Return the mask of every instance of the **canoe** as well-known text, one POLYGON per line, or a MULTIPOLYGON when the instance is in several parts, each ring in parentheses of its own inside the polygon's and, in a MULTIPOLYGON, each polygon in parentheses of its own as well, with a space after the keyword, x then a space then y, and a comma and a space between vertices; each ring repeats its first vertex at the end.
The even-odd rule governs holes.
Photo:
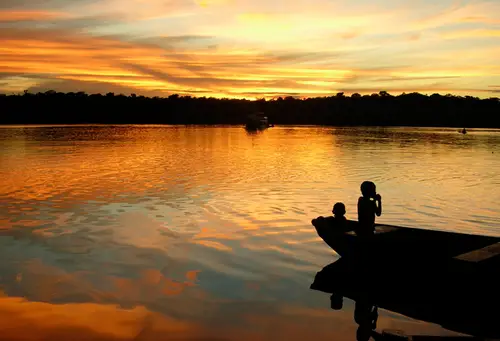
MULTIPOLYGON (((469 267, 462 267, 457 260, 447 260, 408 267, 402 258, 397 264, 381 263, 361 264, 352 262, 347 258, 343 258, 327 266, 317 273, 310 289, 332 294, 332 309, 342 309, 342 297, 348 298, 356 302, 356 312, 355 319, 361 328, 360 311, 376 307, 391 311, 418 320, 440 325, 444 328, 456 332, 484 338, 500 338, 500 327, 498 323, 498 311, 500 307, 500 280, 497 275, 498 267, 492 267, 487 271, 484 267, 480 270, 469 267)), ((374 325, 370 322, 369 329, 376 330, 376 319, 374 325)))
POLYGON ((348 220, 346 224, 341 226, 332 218, 326 218, 320 217, 311 221, 320 237, 336 252, 343 257, 362 257, 391 259, 397 257, 401 257, 418 260, 442 258, 459 257, 476 261, 480 261, 484 264, 489 262, 491 258, 500 254, 500 238, 498 237, 428 230, 382 224, 375 224, 375 234, 368 237, 360 237, 354 232, 359 225, 357 221, 348 220))

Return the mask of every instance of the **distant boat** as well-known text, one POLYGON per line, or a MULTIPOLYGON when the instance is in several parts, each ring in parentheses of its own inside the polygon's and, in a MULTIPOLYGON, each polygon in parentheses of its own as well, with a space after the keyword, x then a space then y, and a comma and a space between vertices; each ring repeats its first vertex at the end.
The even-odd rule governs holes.
POLYGON ((463 134, 467 134, 467 132, 465 128, 464 128, 461 130, 458 131, 463 134))
POLYGON ((376 258, 390 261, 402 258, 419 261, 423 260, 436 259, 455 258, 467 261, 471 260, 482 265, 488 265, 494 262, 500 263, 500 238, 496 237, 430 230, 379 224, 375 224, 375 235, 368 237, 360 237, 354 232, 359 225, 357 221, 348 220, 346 225, 342 227, 337 226, 333 218, 321 218, 311 221, 320 237, 335 251, 342 257, 357 258, 376 258))
POLYGON ((261 130, 275 126, 269 124, 268 117, 262 112, 258 112, 248 116, 245 128, 248 130, 261 130))

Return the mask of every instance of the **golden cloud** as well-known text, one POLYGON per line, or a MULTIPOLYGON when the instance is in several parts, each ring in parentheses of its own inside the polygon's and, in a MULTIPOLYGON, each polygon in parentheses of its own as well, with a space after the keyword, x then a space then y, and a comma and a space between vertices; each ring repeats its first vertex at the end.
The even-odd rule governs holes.
POLYGON ((442 33, 431 30, 438 27, 464 22, 498 20, 492 3, 456 4, 431 14, 412 16, 413 7, 378 8, 360 9, 348 4, 322 2, 316 6, 305 6, 305 2, 295 2, 284 12, 247 1, 218 0, 191 2, 168 2, 155 0, 146 4, 140 0, 107 0, 99 3, 91 2, 64 7, 65 12, 33 10, 9 10, 0 12, 0 16, 10 22, 32 19, 42 21, 50 18, 52 30, 45 29, 33 30, 12 26, 0 31, 0 72, 4 74, 0 84, 0 91, 21 91, 26 88, 42 91, 54 88, 60 91, 84 89, 89 92, 116 91, 131 93, 166 95, 174 93, 202 96, 247 98, 294 95, 309 96, 324 96, 349 88, 387 88, 387 84, 378 84, 372 79, 394 79, 399 82, 405 78, 420 79, 418 87, 407 82, 408 90, 423 87, 430 89, 439 89, 433 82, 422 83, 434 77, 461 77, 449 87, 449 93, 466 86, 471 77, 484 79, 477 87, 487 88, 486 78, 496 75, 494 68, 498 66, 493 47, 473 59, 467 51, 478 51, 458 42, 447 50, 438 48, 441 41, 480 37, 499 38, 496 28, 486 27, 470 30, 464 28, 442 33), (197 24, 181 30, 179 37, 165 34, 166 23, 150 19, 175 16, 178 20, 197 20, 197 24), (101 28, 85 28, 86 18, 98 15, 105 16, 95 22, 113 15, 120 19, 99 33, 101 28), (437 61, 444 63, 445 59, 459 54, 468 60, 452 58, 446 62, 446 71, 433 71, 437 61), (62 29, 74 25, 73 20, 78 20, 78 30, 62 29), (381 65, 388 67, 375 72, 371 70, 381 65), (391 74, 390 68, 397 68, 398 74, 391 74), (129 24, 130 32, 123 29, 125 24, 129 24), (218 5, 217 11, 209 9, 218 5))
POLYGON ((68 18, 69 16, 68 14, 60 12, 47 11, 27 10, 0 10, 0 22, 19 21, 31 21, 50 20, 55 19, 68 18))

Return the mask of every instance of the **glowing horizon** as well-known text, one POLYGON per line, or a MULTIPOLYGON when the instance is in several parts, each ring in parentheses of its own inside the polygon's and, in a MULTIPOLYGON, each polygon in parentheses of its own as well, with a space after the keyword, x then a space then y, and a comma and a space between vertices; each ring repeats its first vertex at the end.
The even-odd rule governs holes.
POLYGON ((423 0, 409 4, 391 0, 381 0, 375 4, 366 0, 340 1, 318 0, 313 3, 303 0, 276 2, 237 0, 104 0, 97 2, 89 0, 60 1, 3 0, 0 9, 0 93, 34 92, 52 90, 67 92, 105 93, 110 92, 151 96, 167 96, 171 94, 218 97, 249 98, 288 96, 310 97, 331 95, 339 92, 364 94, 385 91, 395 95, 405 92, 433 93, 499 97, 500 87, 500 2, 489 0, 444 0, 439 3, 423 0))

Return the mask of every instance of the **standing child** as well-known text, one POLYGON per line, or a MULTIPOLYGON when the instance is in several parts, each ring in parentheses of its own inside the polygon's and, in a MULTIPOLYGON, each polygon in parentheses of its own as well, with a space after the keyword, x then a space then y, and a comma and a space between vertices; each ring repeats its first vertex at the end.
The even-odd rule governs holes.
POLYGON ((370 181, 366 181, 361 184, 362 197, 359 198, 358 203, 358 218, 359 226, 356 232, 357 235, 367 236, 368 235, 373 235, 375 231, 375 216, 380 216, 382 212, 382 205, 381 196, 376 193, 376 185, 370 181))

